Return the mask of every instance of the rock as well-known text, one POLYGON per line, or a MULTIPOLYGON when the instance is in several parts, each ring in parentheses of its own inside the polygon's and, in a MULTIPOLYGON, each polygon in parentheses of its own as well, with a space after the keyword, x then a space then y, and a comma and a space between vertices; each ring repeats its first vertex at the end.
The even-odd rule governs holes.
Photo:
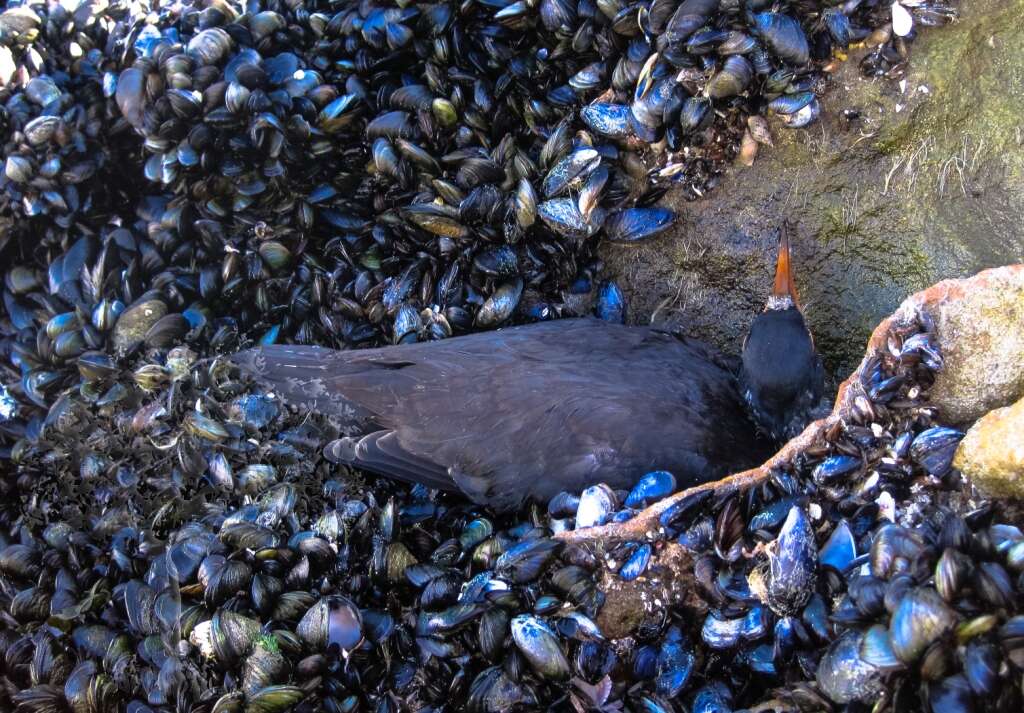
POLYGON ((982 269, 1021 261, 1024 251, 1024 152, 1019 109, 1024 103, 1024 69, 1024 0, 978 0, 957 4, 961 19, 941 28, 925 28, 912 45, 905 82, 861 78, 858 66, 865 50, 854 50, 836 73, 822 102, 821 121, 803 130, 785 129, 775 118, 770 121, 775 147, 763 146, 752 168, 729 168, 718 187, 706 197, 689 203, 673 192, 667 198, 680 216, 678 224, 653 241, 639 246, 603 245, 600 253, 626 294, 632 321, 666 323, 735 355, 753 316, 760 311, 771 284, 780 223, 791 220, 795 275, 811 328, 829 371, 837 382, 856 368, 872 328, 908 295, 942 279, 967 276, 982 269))
POLYGON ((678 612, 690 621, 702 621, 707 612, 707 605, 702 597, 692 576, 693 560, 689 553, 677 543, 670 542, 656 552, 645 576, 629 581, 624 580, 606 570, 598 585, 605 598, 595 622, 606 639, 619 639, 633 635, 641 627, 660 621, 666 607, 678 612))
POLYGON ((167 307, 163 302, 153 299, 146 299, 131 306, 122 313, 115 324, 112 335, 112 342, 114 347, 118 352, 123 353, 137 343, 143 340, 149 329, 167 313, 167 307))
POLYGON ((983 494, 989 497, 1024 499, 1024 398, 1012 405, 991 411, 975 423, 969 430, 958 448, 953 465, 960 469, 983 494))
POLYGON ((1024 396, 1024 275, 1019 271, 1005 269, 988 271, 978 277, 985 279, 969 291, 954 282, 942 282, 928 290, 938 295, 928 310, 936 325, 936 334, 943 353, 944 365, 931 391, 931 400, 941 408, 943 419, 948 422, 964 424, 974 421, 992 409, 1005 406, 1024 396))

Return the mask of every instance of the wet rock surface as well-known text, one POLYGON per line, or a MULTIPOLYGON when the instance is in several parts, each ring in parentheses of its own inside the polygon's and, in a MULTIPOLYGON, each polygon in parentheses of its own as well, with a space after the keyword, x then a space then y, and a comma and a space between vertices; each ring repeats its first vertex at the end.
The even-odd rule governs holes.
POLYGON ((967 433, 956 454, 954 465, 964 473, 978 489, 988 496, 998 498, 1024 499, 1024 398, 1011 406, 994 410, 977 421, 967 433))
POLYGON ((801 297, 828 370, 837 382, 856 367, 872 327, 907 295, 941 279, 966 276, 984 268, 1021 261, 1024 256, 1024 136, 1018 110, 1024 97, 1024 1, 979 0, 963 4, 959 21, 939 31, 926 31, 915 44, 905 81, 860 79, 857 65, 864 51, 854 51, 841 67, 823 101, 822 122, 806 131, 790 131, 773 119, 774 148, 763 147, 752 168, 733 167, 708 198, 689 203, 676 198, 681 220, 662 237, 637 247, 606 245, 601 253, 630 299, 629 320, 670 324, 733 353, 768 291, 781 222, 791 220, 794 257, 801 297))

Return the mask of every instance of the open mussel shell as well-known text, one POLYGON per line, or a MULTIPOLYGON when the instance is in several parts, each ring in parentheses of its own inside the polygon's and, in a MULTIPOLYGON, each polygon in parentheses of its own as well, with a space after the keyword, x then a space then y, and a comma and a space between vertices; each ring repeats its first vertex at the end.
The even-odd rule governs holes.
POLYGON ((193 411, 186 416, 185 427, 186 431, 203 440, 214 442, 222 441, 228 437, 229 433, 223 424, 216 420, 198 411, 193 411))
POLYGON ((577 181, 581 182, 600 165, 601 158, 598 152, 590 148, 581 148, 572 152, 563 158, 552 167, 543 181, 542 188, 544 195, 549 198, 558 196, 566 191, 573 182, 577 181))
POLYGON ((799 93, 784 94, 774 99, 768 103, 768 109, 778 114, 788 115, 797 113, 805 108, 815 100, 815 96, 813 92, 797 92, 799 93))
POLYGON ((469 233, 469 228, 461 222, 458 212, 450 208, 433 204, 415 204, 404 208, 403 214, 409 222, 433 234, 456 239, 468 237, 469 233))
POLYGON ((577 200, 570 198, 556 198, 537 205, 537 213, 545 224, 555 232, 566 237, 581 240, 591 237, 603 226, 606 215, 605 211, 599 207, 594 210, 590 216, 584 216, 579 210, 577 200))
POLYGON ((821 107, 819 101, 815 98, 808 104, 797 111, 787 114, 782 115, 783 122, 789 128, 797 129, 805 127, 817 120, 820 113, 821 107))
POLYGON ((348 599, 340 595, 332 595, 319 599, 306 613, 298 623, 296 633, 312 651, 325 651, 331 648, 346 652, 354 651, 363 641, 363 630, 362 617, 358 608, 348 599))
POLYGON ((113 359, 108 355, 102 352, 88 351, 78 356, 76 363, 82 378, 88 381, 96 380, 100 381, 113 378, 118 375, 119 370, 113 359))

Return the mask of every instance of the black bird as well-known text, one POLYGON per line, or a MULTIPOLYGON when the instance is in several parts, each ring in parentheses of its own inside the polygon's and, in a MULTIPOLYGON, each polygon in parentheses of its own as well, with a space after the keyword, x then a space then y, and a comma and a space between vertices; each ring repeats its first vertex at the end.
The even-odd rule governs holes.
POLYGON ((799 306, 797 290, 792 276, 788 234, 783 230, 773 287, 765 308, 754 320, 744 341, 742 352, 742 366, 739 377, 741 392, 757 425, 775 441, 781 443, 799 434, 811 419, 823 395, 823 366, 799 306))
POLYGON ((707 345, 654 328, 617 325, 589 318, 530 324, 440 341, 356 351, 337 351, 307 346, 266 346, 237 354, 233 360, 290 404, 336 418, 348 434, 325 447, 326 458, 379 474, 446 490, 459 490, 475 502, 499 509, 513 508, 529 497, 544 501, 561 490, 578 491, 598 482, 629 489, 642 474, 658 468, 672 472, 684 488, 763 462, 775 445, 750 421, 748 405, 763 430, 779 438, 808 419, 807 405, 821 390, 821 369, 795 299, 789 268, 788 242, 782 240, 776 284, 764 313, 757 318, 744 347, 741 394, 734 365, 707 345))

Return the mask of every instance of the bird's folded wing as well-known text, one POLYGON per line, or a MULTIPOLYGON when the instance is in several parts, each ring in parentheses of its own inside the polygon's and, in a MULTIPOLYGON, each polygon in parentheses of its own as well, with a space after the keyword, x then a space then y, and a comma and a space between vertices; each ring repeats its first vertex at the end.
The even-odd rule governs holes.
POLYGON ((272 345, 240 352, 232 356, 232 360, 258 382, 271 388, 287 403, 300 409, 340 417, 345 421, 361 424, 372 420, 380 411, 372 402, 364 403, 354 393, 365 388, 371 392, 380 391, 381 377, 374 378, 374 372, 391 372, 413 365, 406 361, 372 356, 377 350, 362 352, 341 352, 314 346, 288 345, 272 345))
POLYGON ((344 437, 331 442, 324 448, 324 454, 330 461, 364 469, 370 472, 414 483, 420 483, 429 487, 441 490, 454 490, 457 486, 449 476, 447 468, 422 457, 414 455, 402 447, 394 431, 383 430, 374 432, 362 437, 344 437))
MULTIPOLYGON (((259 382, 271 388, 286 402, 298 408, 340 418, 346 424, 378 424, 402 399, 394 372, 415 366, 415 362, 392 357, 401 356, 393 351, 339 352, 314 346, 274 345, 235 354, 232 360, 259 382)), ((361 468, 374 473, 450 491, 457 487, 448 474, 448 467, 402 447, 397 433, 388 428, 376 428, 370 433, 336 439, 326 446, 323 454, 331 461, 361 468)))

